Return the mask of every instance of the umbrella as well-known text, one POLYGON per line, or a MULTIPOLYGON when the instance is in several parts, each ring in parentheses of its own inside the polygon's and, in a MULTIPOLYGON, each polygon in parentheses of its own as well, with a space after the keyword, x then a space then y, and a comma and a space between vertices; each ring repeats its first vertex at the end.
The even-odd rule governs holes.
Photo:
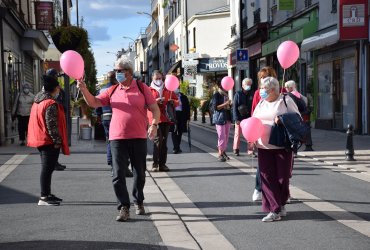
POLYGON ((188 140, 189 150, 191 153, 191 133, 190 124, 188 121, 187 126, 187 130, 188 140))

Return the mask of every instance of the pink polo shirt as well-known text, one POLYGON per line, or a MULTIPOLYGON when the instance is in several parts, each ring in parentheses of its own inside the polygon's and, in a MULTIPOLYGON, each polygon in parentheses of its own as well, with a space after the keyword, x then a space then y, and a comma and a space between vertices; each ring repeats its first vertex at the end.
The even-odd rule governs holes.
POLYGON ((107 90, 95 97, 102 102, 103 107, 104 106, 110 105, 112 109, 112 117, 109 132, 109 140, 129 139, 142 138, 147 138, 147 127, 148 125, 146 105, 150 105, 156 103, 148 87, 144 84, 141 84, 144 95, 140 92, 135 79, 133 81, 128 89, 123 89, 119 84, 110 98, 107 90))

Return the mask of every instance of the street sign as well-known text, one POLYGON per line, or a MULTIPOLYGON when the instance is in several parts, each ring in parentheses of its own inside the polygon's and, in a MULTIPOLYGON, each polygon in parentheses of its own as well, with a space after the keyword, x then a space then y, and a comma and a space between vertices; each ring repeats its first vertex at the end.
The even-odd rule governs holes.
POLYGON ((242 62, 244 61, 240 62, 238 61, 236 64, 236 68, 239 70, 247 70, 249 67, 249 62, 242 62))
POLYGON ((237 53, 236 51, 237 57, 237 62, 247 62, 249 61, 248 50, 249 49, 237 49, 237 53))
POLYGON ((194 60, 184 61, 183 59, 182 63, 182 67, 187 66, 194 66, 198 65, 199 61, 198 60, 194 60))
POLYGON ((189 54, 184 54, 183 56, 183 60, 195 59, 200 58, 200 54, 198 53, 187 53, 189 54))

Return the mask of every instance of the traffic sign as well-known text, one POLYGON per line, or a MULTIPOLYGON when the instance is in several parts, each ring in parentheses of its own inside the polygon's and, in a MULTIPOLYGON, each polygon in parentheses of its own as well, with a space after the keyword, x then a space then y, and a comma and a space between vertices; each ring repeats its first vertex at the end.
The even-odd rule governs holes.
POLYGON ((243 62, 247 62, 249 61, 248 50, 249 49, 237 49, 237 63, 238 61, 243 62))
POLYGON ((189 54, 184 54, 183 56, 183 60, 195 59, 200 58, 200 54, 198 53, 187 53, 189 54))
POLYGON ((182 61, 182 67, 187 66, 194 66, 198 65, 199 61, 197 60, 191 60, 187 61, 182 61))

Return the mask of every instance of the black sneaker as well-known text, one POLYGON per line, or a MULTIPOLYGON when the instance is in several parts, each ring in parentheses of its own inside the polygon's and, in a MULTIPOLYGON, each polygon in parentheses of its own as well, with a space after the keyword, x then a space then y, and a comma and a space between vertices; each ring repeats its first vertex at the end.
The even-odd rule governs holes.
POLYGON ((239 149, 234 149, 233 153, 234 151, 234 155, 239 156, 240 156, 239 149))
POLYGON ((171 170, 165 165, 161 165, 163 166, 159 166, 159 171, 162 172, 167 172, 171 170))
POLYGON ((218 157, 218 161, 223 162, 225 162, 226 161, 226 157, 225 159, 224 155, 219 155, 218 157))
POLYGON ((60 202, 56 200, 50 195, 44 197, 40 197, 38 204, 40 206, 59 206, 60 204, 60 202))
POLYGON ((133 172, 129 169, 127 169, 126 176, 127 177, 133 177, 133 172))
POLYGON ((230 157, 227 156, 226 152, 224 152, 223 155, 226 160, 230 160, 230 157))
POLYGON ((64 171, 66 168, 66 166, 61 164, 58 162, 57 162, 55 166, 54 170, 59 171, 64 171))
POLYGON ((55 200, 56 201, 61 202, 64 200, 58 197, 53 194, 50 194, 49 196, 50 198, 55 200))

